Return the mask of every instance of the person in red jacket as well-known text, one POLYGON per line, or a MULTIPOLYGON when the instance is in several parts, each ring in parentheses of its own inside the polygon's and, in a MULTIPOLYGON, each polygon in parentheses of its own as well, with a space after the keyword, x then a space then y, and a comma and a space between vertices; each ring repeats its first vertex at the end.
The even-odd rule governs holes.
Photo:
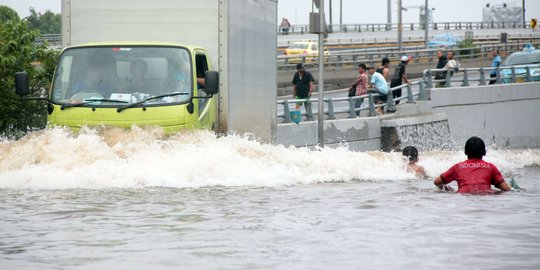
POLYGON ((482 159, 486 153, 485 144, 481 138, 474 136, 467 140, 465 147, 465 153, 468 159, 454 165, 448 170, 435 178, 434 183, 436 186, 441 187, 455 180, 458 184, 458 193, 486 194, 495 193, 496 191, 491 188, 491 184, 502 191, 510 191, 511 187, 506 183, 502 175, 498 169, 494 164, 487 162, 482 159))

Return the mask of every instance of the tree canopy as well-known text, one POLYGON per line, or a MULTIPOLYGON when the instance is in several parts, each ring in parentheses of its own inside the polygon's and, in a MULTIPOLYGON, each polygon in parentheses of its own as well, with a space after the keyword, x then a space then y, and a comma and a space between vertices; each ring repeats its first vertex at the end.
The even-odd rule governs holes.
POLYGON ((57 52, 49 49, 47 43, 39 44, 35 43, 35 39, 40 35, 39 31, 35 29, 31 29, 27 20, 8 20, 5 22, 0 22, 0 137, 18 137, 36 128, 41 128, 45 126, 46 122, 46 112, 47 104, 43 101, 36 101, 26 100, 18 96, 14 93, 15 83, 15 73, 21 71, 25 71, 29 74, 31 93, 35 96, 45 95, 51 80, 56 62, 57 52))

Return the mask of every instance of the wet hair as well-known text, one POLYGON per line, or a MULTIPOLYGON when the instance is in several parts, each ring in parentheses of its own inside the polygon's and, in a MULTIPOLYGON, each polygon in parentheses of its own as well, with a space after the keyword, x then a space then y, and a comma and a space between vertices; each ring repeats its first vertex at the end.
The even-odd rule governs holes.
POLYGON ((365 71, 367 69, 365 64, 362 63, 358 65, 359 68, 363 68, 365 71))
POLYGON ((382 66, 387 65, 385 64, 390 63, 390 61, 387 57, 383 57, 385 58, 382 58, 382 66))
POLYGON ((409 161, 410 162, 418 160, 418 151, 415 147, 411 146, 408 146, 404 148, 402 152, 402 155, 408 157, 409 161))
POLYGON ((482 157, 486 155, 486 150, 484 141, 480 138, 475 136, 473 136, 466 141, 465 146, 465 153, 469 159, 474 158, 482 159, 482 157))

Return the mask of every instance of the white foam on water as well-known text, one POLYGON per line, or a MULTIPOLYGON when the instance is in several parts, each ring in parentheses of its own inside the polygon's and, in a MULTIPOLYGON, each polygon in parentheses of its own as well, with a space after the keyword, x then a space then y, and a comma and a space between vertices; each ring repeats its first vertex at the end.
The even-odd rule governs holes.
MULTIPOLYGON (((59 189, 82 188, 94 189, 115 188, 163 187, 192 188, 215 186, 268 186, 299 185, 326 182, 344 182, 358 180, 381 181, 414 179, 413 175, 404 170, 405 162, 400 153, 370 152, 351 152, 344 146, 336 149, 326 148, 315 150, 277 145, 263 144, 246 136, 232 135, 219 137, 208 131, 185 131, 167 137, 158 128, 106 129, 85 129, 78 133, 72 133, 69 129, 56 127, 33 133, 17 141, 6 140, 0 141, 0 188, 25 189, 59 189)), ((520 150, 489 150, 485 159, 497 165, 503 174, 512 175, 521 168, 540 164, 540 149, 520 150)), ((424 166, 428 174, 433 177, 448 169, 452 165, 466 158, 462 151, 433 151, 420 153, 420 164, 424 166)))

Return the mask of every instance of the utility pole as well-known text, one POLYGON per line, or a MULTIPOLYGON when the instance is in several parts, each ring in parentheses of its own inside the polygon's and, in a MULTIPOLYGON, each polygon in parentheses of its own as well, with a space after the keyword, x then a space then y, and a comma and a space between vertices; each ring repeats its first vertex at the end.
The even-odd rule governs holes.
POLYGON ((401 51, 402 49, 402 29, 403 31, 402 22, 402 0, 398 0, 397 2, 398 4, 398 8, 397 6, 398 12, 397 11, 398 19, 398 40, 398 50, 401 51))

